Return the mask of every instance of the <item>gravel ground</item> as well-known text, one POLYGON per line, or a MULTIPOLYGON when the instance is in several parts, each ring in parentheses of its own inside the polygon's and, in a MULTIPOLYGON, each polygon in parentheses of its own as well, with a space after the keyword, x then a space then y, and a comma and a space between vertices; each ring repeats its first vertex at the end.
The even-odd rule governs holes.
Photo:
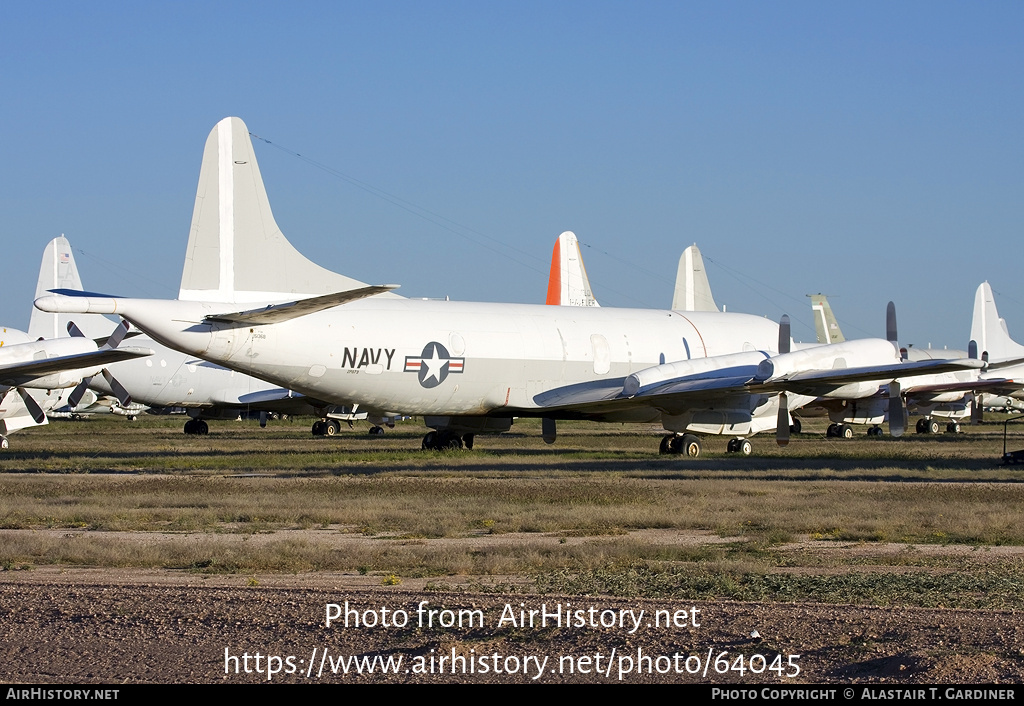
MULTIPOLYGON (((711 602, 698 603, 583 597, 439 593, 410 583, 382 588, 379 577, 339 574, 247 577, 45 567, 0 573, 0 680, 33 683, 266 682, 268 666, 279 671, 269 677, 275 682, 614 682, 793 683, 800 682, 987 683, 1024 681, 1024 622, 1017 612, 868 607, 814 604, 711 602), (572 610, 583 626, 519 625, 520 610, 542 610, 572 610), (326 605, 347 603, 366 620, 388 620, 388 627, 344 626, 343 617, 326 627, 326 605), (430 614, 416 612, 424 600, 424 611, 465 610, 464 627, 419 626, 430 614), (346 675, 338 658, 367 657, 375 673, 359 673, 351 661, 346 675), (387 675, 380 672, 383 659, 402 664, 387 675), (672 625, 653 624, 659 609, 672 625)), ((435 622, 458 614, 436 612, 435 622)))

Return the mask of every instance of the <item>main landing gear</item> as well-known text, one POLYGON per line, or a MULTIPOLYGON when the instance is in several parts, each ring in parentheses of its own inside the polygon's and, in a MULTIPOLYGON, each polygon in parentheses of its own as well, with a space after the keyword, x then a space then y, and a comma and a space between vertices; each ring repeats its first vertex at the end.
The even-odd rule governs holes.
POLYGON ((315 421, 312 425, 311 432, 313 436, 334 436, 341 432, 340 421, 333 419, 315 421))
POLYGON ((850 439, 854 438, 854 431, 851 426, 844 424, 836 424, 834 423, 829 425, 826 432, 827 437, 850 439))
POLYGON ((9 441, 6 436, 0 436, 0 449, 5 450, 9 448, 9 441))
MULTIPOLYGON (((324 419, 313 422, 311 429, 312 436, 322 436, 333 437, 340 433, 342 428, 339 420, 335 419, 324 419)), ((383 427, 374 425, 368 430, 368 434, 372 436, 380 436, 384 435, 385 431, 383 427)), ((348 422, 350 428, 352 428, 352 422, 348 422)))
POLYGON ((456 432, 443 430, 439 431, 430 431, 424 437, 422 443, 422 450, 429 450, 442 451, 449 450, 459 450, 464 447, 471 450, 474 444, 474 434, 468 433, 460 437, 456 432))
POLYGON ((752 452, 752 444, 748 439, 742 438, 736 438, 728 440, 727 451, 730 453, 738 453, 744 455, 750 455, 752 452))
POLYGON ((190 419, 185 422, 183 431, 187 435, 207 435, 209 432, 209 428, 207 422, 201 419, 190 419))
MULTIPOLYGON (((917 421, 915 427, 918 434, 938 434, 940 430, 941 426, 938 420, 930 418, 922 418, 917 421)), ((949 421, 946 426, 946 433, 953 434, 961 433, 961 425, 955 421, 949 421)))
POLYGON ((702 447, 699 437, 692 434, 684 434, 680 435, 670 434, 663 437, 659 447, 659 453, 664 454, 670 454, 685 455, 692 458, 698 457, 701 453, 702 447))

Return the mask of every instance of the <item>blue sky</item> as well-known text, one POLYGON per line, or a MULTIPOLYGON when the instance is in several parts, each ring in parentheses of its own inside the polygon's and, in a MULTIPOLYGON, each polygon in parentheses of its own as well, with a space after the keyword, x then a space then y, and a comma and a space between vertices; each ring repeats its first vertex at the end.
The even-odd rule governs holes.
POLYGON ((1024 288, 1019 260, 1024 213, 1024 3, 647 2, 75 3, 7 4, 0 27, 1 227, 5 249, 2 323, 24 329, 42 248, 61 232, 71 240, 87 288, 137 296, 173 297, 177 290, 204 140, 217 120, 233 114, 275 145, 255 144, 277 222, 298 248, 321 265, 372 282, 398 282, 404 295, 541 303, 551 248, 562 229, 578 233, 594 291, 604 306, 668 307, 677 259, 685 245, 700 244, 717 300, 733 311, 794 318, 794 338, 813 338, 807 292, 828 293, 848 336, 884 335, 884 303, 896 301, 902 342, 965 347, 974 289, 988 278, 1012 333, 1024 341, 1024 288))

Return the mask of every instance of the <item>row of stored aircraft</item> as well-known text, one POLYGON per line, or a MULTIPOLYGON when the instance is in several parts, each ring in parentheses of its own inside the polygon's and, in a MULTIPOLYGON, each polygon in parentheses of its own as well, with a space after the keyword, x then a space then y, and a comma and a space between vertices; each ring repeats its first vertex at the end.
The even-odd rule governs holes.
MULTIPOLYGON (((998 315, 990 286, 984 282, 976 291, 971 340, 982 342, 981 350, 986 353, 989 342, 1001 354, 992 360, 1003 359, 981 375, 963 371, 900 380, 904 417, 910 414, 921 415, 915 427, 918 433, 938 433, 943 419, 947 433, 960 433, 960 421, 969 415, 979 420, 983 408, 1006 410, 1019 409, 1024 392, 1019 384, 1024 368, 1019 364, 1022 352, 1009 336, 1004 322, 998 315), (999 321, 998 337, 988 333, 985 321, 999 321)), ((886 385, 870 397, 851 399, 819 399, 800 409, 791 426, 791 431, 800 432, 802 416, 827 416, 832 420, 826 436, 852 438, 854 424, 869 424, 868 436, 882 435, 881 425, 889 416, 889 392, 886 385)), ((599 306, 586 274, 575 233, 565 232, 560 235, 553 252, 551 281, 561 282, 561 296, 549 288, 548 304, 599 306)), ((680 256, 672 308, 681 311, 717 311, 701 254, 696 245, 692 245, 680 256)), ((810 297, 818 344, 843 343, 846 339, 825 295, 813 293, 810 297)), ((901 356, 911 361, 976 357, 970 351, 901 347, 901 356)), ((890 339, 897 339, 892 329, 890 339)))
POLYGON ((799 347, 791 341, 787 316, 778 324, 753 316, 718 311, 712 301, 697 304, 699 286, 691 287, 692 308, 661 311, 585 306, 541 306, 405 299, 394 292, 396 285, 371 285, 327 270, 307 260, 286 240, 274 220, 247 129, 239 118, 227 118, 216 125, 206 143, 180 291, 177 300, 132 299, 61 289, 36 299, 38 309, 57 314, 119 315, 158 343, 326 405, 362 410, 381 420, 398 413, 423 417, 430 430, 423 439, 424 448, 455 448, 473 443, 476 434, 508 430, 514 417, 542 417, 545 439, 555 440, 557 419, 658 423, 667 431, 659 446, 663 452, 700 454, 700 433, 734 435, 730 449, 749 452, 748 435, 775 428, 779 443, 788 441, 792 411, 818 400, 873 400, 883 388, 889 403, 890 430, 898 436, 904 425, 902 382, 924 375, 960 374, 961 393, 995 366, 978 358, 910 361, 895 342, 895 316, 890 316, 888 337, 799 347))

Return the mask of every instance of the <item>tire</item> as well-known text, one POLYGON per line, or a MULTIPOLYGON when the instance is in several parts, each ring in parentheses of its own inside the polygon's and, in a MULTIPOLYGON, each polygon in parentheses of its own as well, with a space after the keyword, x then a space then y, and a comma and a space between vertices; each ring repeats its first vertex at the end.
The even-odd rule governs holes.
POLYGON ((688 457, 693 458, 698 458, 702 450, 700 440, 697 436, 690 434, 683 435, 682 448, 682 453, 688 457))
POLYGON ((751 455, 752 451, 752 445, 750 441, 746 439, 741 439, 743 440, 739 440, 738 447, 737 451, 743 455, 747 456, 751 455))
POLYGON ((436 431, 430 431, 424 437, 422 443, 422 450, 435 450, 437 446, 438 435, 436 431))
POLYGON ((851 426, 845 425, 841 425, 839 432, 842 438, 847 439, 852 439, 854 436, 854 432, 851 426))
POLYGON ((672 435, 665 435, 661 440, 659 446, 659 454, 665 455, 673 453, 671 446, 674 436, 672 435))
POLYGON ((939 422, 933 419, 927 422, 928 433, 933 434, 938 434, 940 429, 939 422))

